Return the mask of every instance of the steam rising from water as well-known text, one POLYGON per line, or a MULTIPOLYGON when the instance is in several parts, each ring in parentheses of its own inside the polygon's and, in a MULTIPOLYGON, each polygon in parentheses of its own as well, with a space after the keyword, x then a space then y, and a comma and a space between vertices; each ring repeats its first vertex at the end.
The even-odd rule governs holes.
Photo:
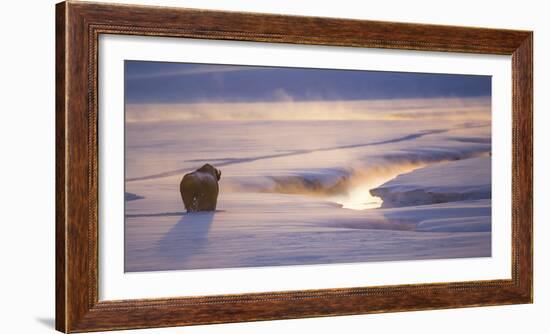
POLYGON ((297 101, 287 100, 271 102, 210 102, 196 103, 126 104, 126 123, 140 122, 185 121, 203 121, 208 120, 225 121, 238 120, 242 121, 259 120, 291 120, 295 121, 316 120, 415 120, 422 119, 426 120, 485 121, 490 120, 490 97, 473 97, 469 98, 431 98, 336 101, 297 101))
POLYGON ((224 191, 237 192, 252 192, 275 193, 297 195, 302 195, 320 198, 337 204, 346 209, 361 210, 379 208, 383 203, 382 199, 371 194, 371 190, 376 188, 402 174, 408 173, 416 169, 432 164, 447 161, 451 159, 441 159, 439 160, 388 162, 379 166, 345 171, 333 171, 329 174, 323 173, 316 175, 299 175, 279 177, 271 177, 258 180, 252 183, 227 182, 224 186, 224 191))
POLYGON ((360 210, 378 208, 382 205, 382 199, 371 194, 370 190, 376 188, 399 175, 427 165, 427 162, 406 162, 398 164, 388 164, 381 166, 370 168, 350 171, 349 173, 338 176, 332 180, 315 179, 310 176, 276 177, 272 178, 273 184, 262 189, 255 189, 264 192, 268 192, 288 194, 297 194, 323 198, 328 201, 336 203, 347 209, 360 210))
POLYGON ((257 192, 302 195, 320 198, 337 204, 346 209, 361 210, 378 208, 382 206, 382 198, 372 195, 371 190, 375 189, 398 176, 426 166, 438 163, 487 155, 487 151, 472 151, 457 155, 442 155, 438 157, 424 157, 412 155, 407 158, 386 156, 385 161, 379 161, 376 165, 351 168, 346 170, 341 169, 335 170, 320 170, 316 172, 305 172, 289 176, 277 176, 257 178, 251 183, 244 183, 236 181, 229 181, 224 186, 225 191, 236 192, 257 192))
POLYGON ((416 169, 424 167, 427 163, 407 163, 400 165, 396 165, 373 169, 369 171, 359 173, 350 184, 346 193, 327 198, 331 201, 341 204, 343 208, 357 210, 380 208, 383 202, 381 198, 371 194, 371 190, 376 188, 387 182, 401 174, 408 173, 416 169))

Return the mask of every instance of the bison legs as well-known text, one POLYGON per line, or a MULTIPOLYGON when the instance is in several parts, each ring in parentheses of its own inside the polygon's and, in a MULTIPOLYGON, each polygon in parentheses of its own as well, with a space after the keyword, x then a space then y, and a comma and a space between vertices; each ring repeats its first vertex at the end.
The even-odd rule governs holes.
POLYGON ((207 211, 215 211, 217 203, 217 196, 210 196, 203 193, 197 192, 183 191, 181 195, 182 195, 182 199, 185 207, 188 212, 207 211))
POLYGON ((182 191, 181 194, 182 199, 185 207, 188 212, 193 212, 198 211, 199 205, 199 201, 195 193, 193 192, 186 191, 182 191))
POLYGON ((199 202, 198 209, 200 211, 214 211, 216 210, 217 200, 217 195, 211 195, 201 194, 199 202))

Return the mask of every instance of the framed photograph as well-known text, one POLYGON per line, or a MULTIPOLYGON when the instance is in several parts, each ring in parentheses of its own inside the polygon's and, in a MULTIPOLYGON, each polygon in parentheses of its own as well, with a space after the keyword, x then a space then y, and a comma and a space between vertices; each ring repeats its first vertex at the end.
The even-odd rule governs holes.
POLYGON ((461 27, 76 2, 68 1, 56 6, 56 328, 63 333, 373 313, 527 303, 533 301, 532 278, 532 96, 533 32, 461 27))

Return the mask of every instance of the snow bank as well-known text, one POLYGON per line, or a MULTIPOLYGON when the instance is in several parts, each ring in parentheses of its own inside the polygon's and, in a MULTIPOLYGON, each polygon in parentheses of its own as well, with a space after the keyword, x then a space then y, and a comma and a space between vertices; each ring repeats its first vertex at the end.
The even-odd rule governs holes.
POLYGON ((367 213, 374 214, 378 213, 383 215, 386 222, 399 222, 404 225, 407 222, 414 225, 414 230, 420 232, 491 232, 491 199, 481 199, 479 200, 473 200, 444 203, 425 205, 388 208, 377 210, 367 210, 367 213))
POLYGON ((421 205, 491 198, 491 157, 480 157, 456 161, 439 163, 431 166, 416 170, 407 174, 403 174, 370 191, 372 195, 379 197, 383 200, 382 208, 421 205))

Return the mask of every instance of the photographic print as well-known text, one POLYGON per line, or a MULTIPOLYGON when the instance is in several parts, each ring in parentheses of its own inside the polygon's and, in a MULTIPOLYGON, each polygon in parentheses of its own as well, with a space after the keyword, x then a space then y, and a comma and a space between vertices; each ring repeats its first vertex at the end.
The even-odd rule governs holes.
POLYGON ((491 257, 491 76, 473 75, 184 63, 125 60, 125 272, 279 266, 491 257))

